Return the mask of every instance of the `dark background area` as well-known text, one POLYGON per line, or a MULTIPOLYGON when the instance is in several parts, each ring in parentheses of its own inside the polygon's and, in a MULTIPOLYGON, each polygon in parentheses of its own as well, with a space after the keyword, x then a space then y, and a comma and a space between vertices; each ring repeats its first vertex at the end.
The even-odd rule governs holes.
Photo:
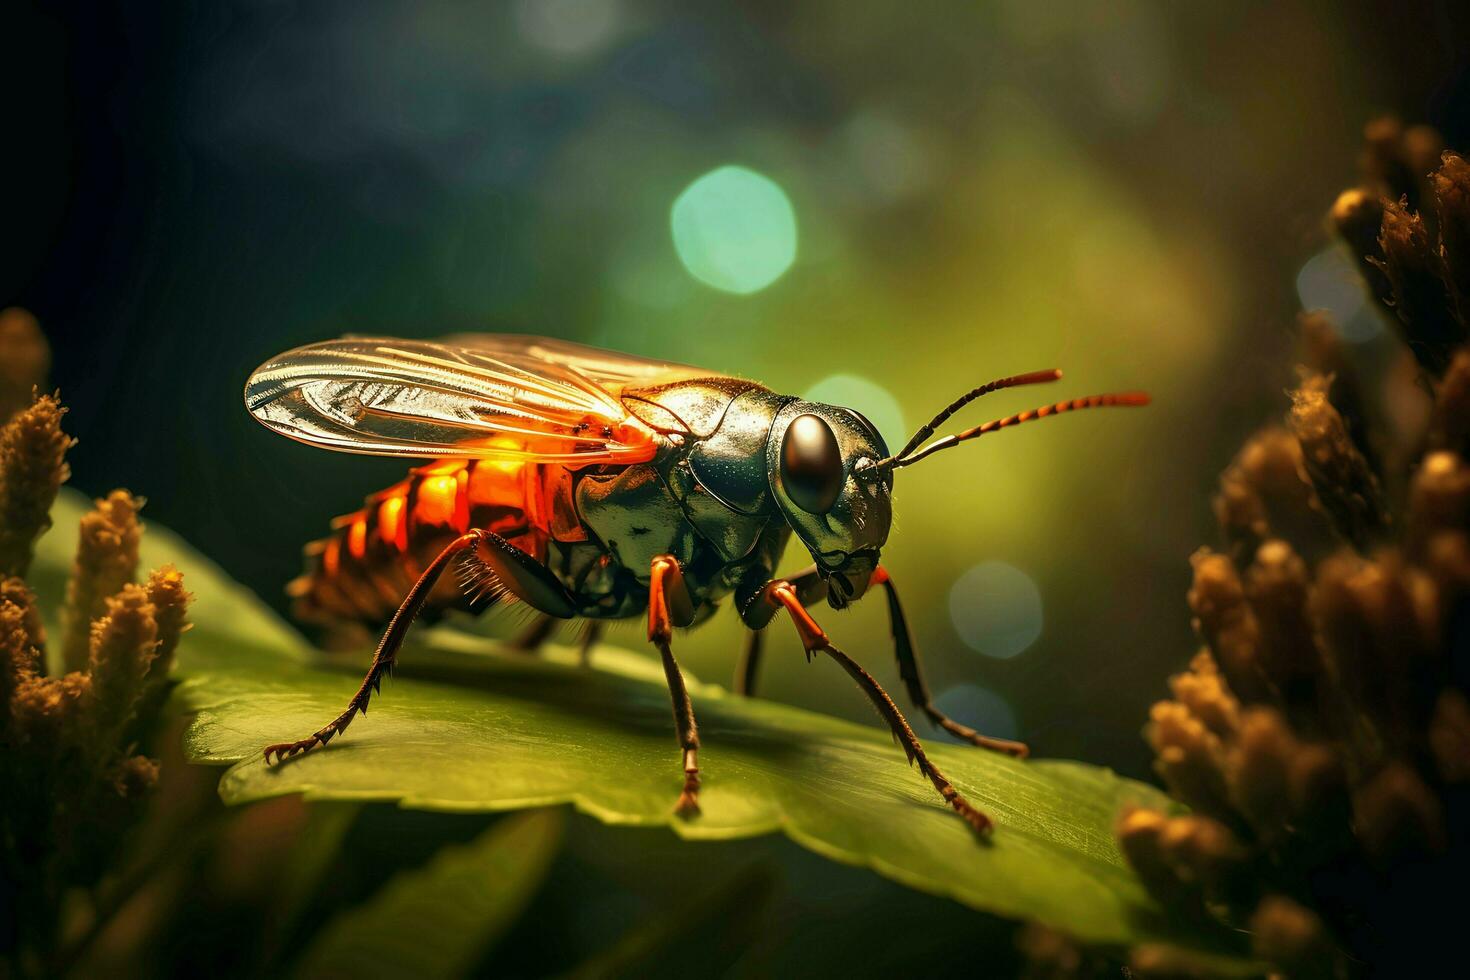
MULTIPOLYGON (((1337 192, 1354 182, 1362 124, 1382 112, 1439 127, 1452 147, 1470 143, 1470 8, 1455 2, 1132 3, 1054 13, 1028 3, 686 4, 624 0, 601 33, 539 34, 524 4, 242 3, 11 3, 0 14, 4 181, 0 305, 31 309, 55 347, 54 381, 71 409, 73 485, 94 494, 122 485, 148 497, 147 519, 169 526, 279 608, 303 543, 405 469, 400 463, 316 452, 271 436, 246 416, 239 394, 249 370, 277 351, 349 331, 428 337, 464 329, 548 333, 753 377, 796 393, 833 374, 859 374, 891 392, 910 430, 960 390, 1002 374, 1060 364, 1072 393, 1139 386, 1157 396, 1149 413, 1063 422, 975 447, 897 488, 898 525, 885 556, 905 585, 936 689, 982 690, 969 723, 1011 725, 1042 755, 1080 758, 1148 778, 1142 720, 1194 646, 1184 602, 1190 551, 1216 539, 1208 498, 1217 475, 1249 430, 1283 409, 1299 269, 1328 245, 1321 217, 1337 192), (787 189, 802 227, 797 263, 770 288, 744 298, 716 292, 685 276, 668 241, 668 205, 693 178, 728 161, 754 167, 787 189), (1027 569, 1046 605, 1045 629, 1024 655, 1002 661, 963 650, 946 599, 963 570, 991 558, 1027 569)), ((867 721, 870 713, 850 690, 804 667, 794 637, 772 643, 769 695, 867 721)), ((880 610, 863 608, 827 623, 886 685, 897 687, 880 610)), ((736 629, 724 621, 687 639, 692 672, 718 680, 734 665, 736 629)), ((855 906, 898 902, 902 890, 843 868, 814 889, 853 889, 855 906)), ((577 890, 541 900, 549 915, 570 916, 566 896, 596 893, 584 845, 558 865, 577 890)), ((820 864, 783 843, 762 845, 815 881, 820 864)), ((968 915, 947 903, 915 896, 903 915, 968 915)), ((1030 402, 976 408, 971 424, 1030 402)))

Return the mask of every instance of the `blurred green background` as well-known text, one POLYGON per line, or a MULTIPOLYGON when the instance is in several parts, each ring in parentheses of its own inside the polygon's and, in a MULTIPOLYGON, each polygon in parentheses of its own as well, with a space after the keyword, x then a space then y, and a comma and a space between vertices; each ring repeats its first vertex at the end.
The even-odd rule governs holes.
MULTIPOLYGON (((1082 415, 995 436, 900 474, 887 563, 905 595, 934 690, 959 721, 1028 740, 1038 755, 1075 757, 1148 777, 1140 729, 1147 707, 1194 648, 1184 600, 1190 551, 1215 539, 1208 494, 1242 436, 1282 405, 1294 315, 1304 304, 1333 306, 1346 334, 1369 349, 1386 342, 1328 248, 1321 216, 1337 191, 1353 182, 1362 123, 1383 110, 1436 125, 1461 146, 1470 120, 1465 9, 1450 2, 1126 3, 679 3, 648 0, 521 0, 504 3, 254 2, 150 5, 21 3, 7 12, 5 236, 0 302, 32 309, 56 346, 55 379, 72 411, 74 485, 94 494, 122 484, 150 498, 146 517, 171 526, 280 608, 302 544, 404 470, 401 463, 324 454, 272 436, 246 416, 239 395, 248 371, 278 350, 351 331, 425 337, 469 329, 541 333, 714 368, 866 411, 894 445, 958 393, 996 376, 1057 365, 1068 374, 1057 388, 995 395, 965 412, 963 426, 1059 397, 1142 387, 1156 398, 1147 411, 1082 415)), ((768 648, 765 695, 861 720, 871 711, 836 672, 806 664, 795 637, 778 628, 768 648)), ((880 603, 866 602, 823 623, 892 690, 900 687, 880 603)), ((679 658, 703 679, 728 679, 740 638, 729 613, 679 640, 679 658)), ((762 845, 834 887, 898 903, 903 893, 775 844, 762 845)), ((945 903, 913 896, 900 915, 928 915, 945 903)), ((638 647, 636 627, 611 638, 638 647)))

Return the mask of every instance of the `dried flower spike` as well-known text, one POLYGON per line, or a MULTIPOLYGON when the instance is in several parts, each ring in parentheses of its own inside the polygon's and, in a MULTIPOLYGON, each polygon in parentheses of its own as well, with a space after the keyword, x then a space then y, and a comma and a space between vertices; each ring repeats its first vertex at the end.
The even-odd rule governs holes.
POLYGON ((1220 739, 1212 732, 1181 703, 1161 700, 1152 706, 1145 737, 1156 753, 1155 768, 1173 794, 1199 812, 1225 817, 1232 813, 1224 780, 1224 750, 1220 739))
POLYGON ((60 429, 64 410, 55 396, 46 395, 37 398, 0 429, 0 575, 24 576, 31 562, 35 540, 50 526, 49 513, 60 486, 70 475, 64 456, 74 442, 60 429))
POLYGON ((1259 624, 1246 598, 1243 586, 1231 560, 1206 548, 1190 556, 1195 578, 1186 599, 1195 616, 1195 627, 1209 647, 1231 690, 1243 701, 1254 702, 1269 700, 1272 696, 1269 682, 1258 660, 1260 637, 1259 624))
POLYGON ((1441 259, 1448 274, 1447 283, 1454 296, 1461 324, 1470 324, 1470 163, 1457 153, 1444 153, 1441 167, 1430 175, 1439 223, 1441 259))
POLYGON ((132 581, 138 565, 141 527, 137 517, 142 501, 123 490, 115 490, 106 497, 95 501, 95 508, 82 517, 74 567, 68 583, 66 604, 63 614, 63 658, 68 670, 83 669, 88 661, 93 621, 105 612, 107 600, 132 581))
POLYGON ((87 704, 87 712, 100 749, 110 749, 115 735, 131 717, 158 651, 158 623, 146 589, 137 585, 127 585, 114 597, 106 601, 106 614, 93 623, 90 636, 88 672, 92 680, 92 687, 87 704))
MULTIPOLYGON (((1433 448, 1450 450, 1465 458, 1470 458, 1470 349, 1462 349, 1457 352, 1439 385, 1429 431, 1430 444, 1433 448)), ((1466 264, 1470 266, 1470 256, 1466 256, 1466 264)))
POLYGON ((1343 418, 1330 403, 1327 394, 1332 379, 1321 375, 1313 375, 1304 379, 1300 387, 1292 392, 1293 405, 1288 419, 1301 445, 1303 468, 1321 509, 1342 536, 1361 550, 1386 526, 1388 520, 1376 476, 1349 436, 1343 418))
POLYGON ((1404 340, 1420 364, 1436 376, 1443 374, 1455 347, 1466 340, 1466 328, 1455 318, 1446 282, 1447 274, 1441 254, 1433 243, 1420 215, 1411 211, 1406 201, 1385 200, 1379 244, 1383 256, 1380 265, 1392 285, 1394 307, 1404 340))
POLYGON ((1393 293, 1392 284, 1382 267, 1383 253, 1378 241, 1383 218, 1383 207, 1381 195, 1373 188, 1354 188, 1341 193, 1329 211, 1329 222, 1352 253, 1371 295, 1385 308, 1391 308, 1393 293))
POLYGON ((1285 896, 1269 896, 1260 903, 1250 922, 1254 950, 1257 956, 1282 968, 1291 980, 1329 980, 1337 975, 1337 965, 1340 958, 1322 921, 1315 913, 1285 896))

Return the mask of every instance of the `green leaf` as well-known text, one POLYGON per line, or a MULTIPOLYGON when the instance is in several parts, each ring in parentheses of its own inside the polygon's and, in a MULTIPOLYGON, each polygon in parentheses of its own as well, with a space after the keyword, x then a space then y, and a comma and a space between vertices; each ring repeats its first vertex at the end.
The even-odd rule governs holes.
MULTIPOLYGON (((144 563, 176 562, 199 599, 178 666, 180 694, 197 714, 185 742, 194 761, 230 764, 219 789, 226 802, 239 803, 290 793, 322 800, 395 800, 403 806, 442 811, 503 811, 568 803, 610 824, 668 828, 688 839, 727 839, 779 831, 832 860, 866 866, 899 882, 1005 917, 1040 921, 1091 943, 1121 946, 1156 940, 1219 953, 1235 951, 1228 937, 1175 921, 1152 900, 1120 855, 1112 830, 1117 813, 1128 804, 1171 805, 1159 791, 1092 765, 1044 760, 1021 762, 964 746, 929 744, 934 762, 998 824, 991 842, 981 842, 952 814, 884 731, 761 700, 736 697, 711 684, 689 683, 702 735, 703 815, 687 821, 670 812, 682 781, 667 691, 655 658, 601 647, 593 671, 577 667, 572 651, 554 646, 542 657, 500 652, 492 642, 443 628, 417 631, 401 659, 401 671, 343 738, 282 765, 266 766, 260 751, 268 743, 302 737, 339 713, 358 684, 367 661, 331 662, 316 655, 257 600, 155 525, 144 536, 144 563)), ((47 578, 59 581, 80 505, 68 494, 57 507, 57 530, 44 542, 37 562, 47 578)), ((833 683, 850 683, 835 665, 820 659, 811 669, 830 671, 833 683)))
POLYGON ((300 977, 394 977, 445 978, 465 976, 486 950, 515 923, 544 881, 560 842, 564 816, 558 811, 540 810, 505 818, 467 845, 445 847, 423 868, 398 874, 365 904, 337 914, 317 936, 293 970, 300 977))

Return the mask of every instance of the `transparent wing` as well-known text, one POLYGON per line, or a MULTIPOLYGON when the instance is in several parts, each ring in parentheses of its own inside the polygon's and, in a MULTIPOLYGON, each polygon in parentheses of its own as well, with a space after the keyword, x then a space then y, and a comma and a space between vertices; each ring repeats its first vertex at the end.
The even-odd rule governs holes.
POLYGON ((476 333, 464 333, 441 338, 445 344, 491 353, 496 356, 519 353, 569 367, 616 394, 628 386, 642 386, 694 377, 714 376, 719 373, 672 362, 656 361, 618 352, 604 350, 564 340, 527 335, 476 333))
POLYGON ((654 433, 628 412, 604 386, 575 368, 506 343, 491 350, 425 341, 354 337, 309 345, 278 356, 254 371, 244 391, 248 410, 263 424, 293 439, 345 452, 408 457, 459 457, 552 461, 581 465, 642 462, 654 457, 654 433))

